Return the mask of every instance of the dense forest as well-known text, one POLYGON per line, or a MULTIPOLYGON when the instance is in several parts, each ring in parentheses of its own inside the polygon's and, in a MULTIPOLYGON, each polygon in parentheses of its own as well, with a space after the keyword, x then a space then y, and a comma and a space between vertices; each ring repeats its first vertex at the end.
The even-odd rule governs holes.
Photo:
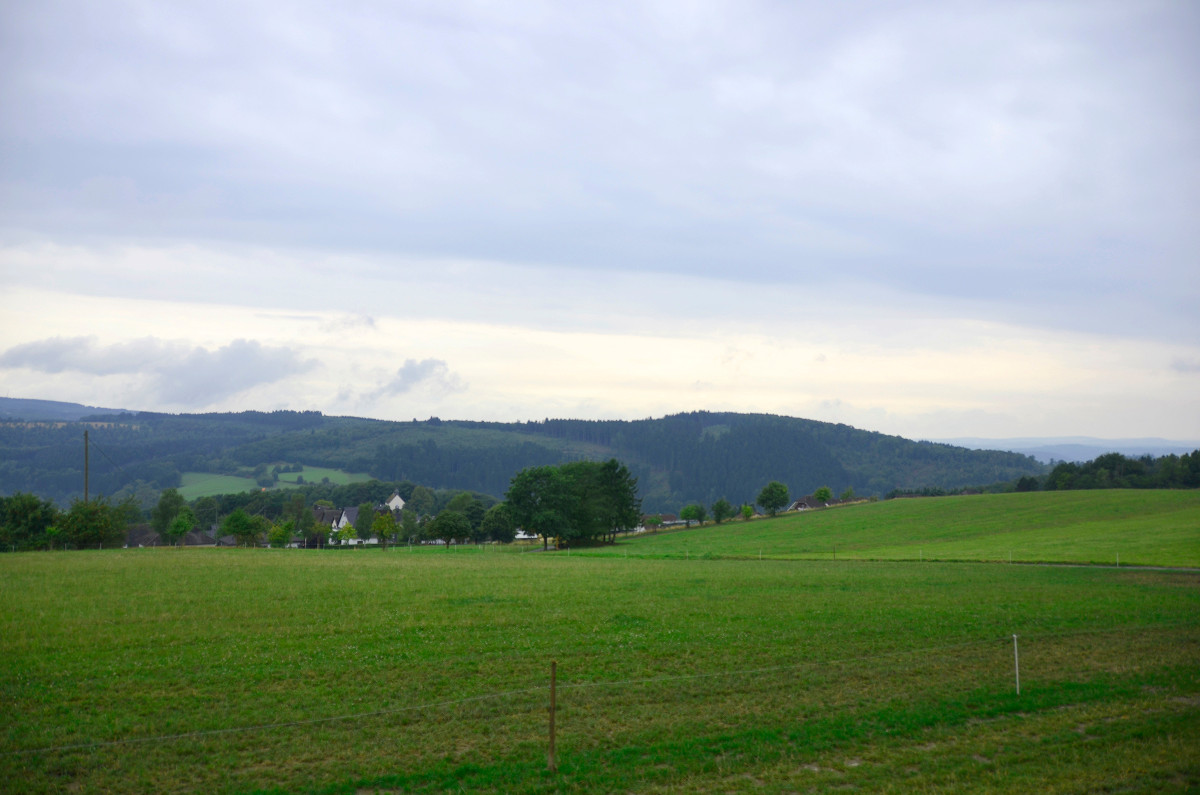
POLYGON ((118 497, 179 486, 183 472, 250 475, 257 467, 296 463, 362 473, 382 481, 419 483, 437 489, 467 490, 497 496, 503 494, 515 473, 528 467, 617 458, 636 476, 647 511, 675 510, 684 503, 751 502, 766 481, 781 480, 796 494, 808 494, 821 485, 865 495, 882 495, 896 489, 952 489, 1045 474, 1047 468, 1028 456, 915 441, 840 425, 772 415, 698 412, 634 421, 545 420, 518 424, 430 420, 401 422, 325 416, 317 412, 284 411, 173 415, 141 412, 97 415, 74 422, 45 421, 35 417, 0 422, 0 494, 31 491, 63 505, 83 492, 83 431, 90 433, 90 492, 118 497))
POLYGON ((1113 488, 1200 488, 1200 450, 1179 456, 1171 455, 1154 458, 1149 456, 1129 458, 1118 453, 1110 453, 1081 464, 1066 462, 1057 464, 1039 485, 1046 490, 1104 489, 1113 488))

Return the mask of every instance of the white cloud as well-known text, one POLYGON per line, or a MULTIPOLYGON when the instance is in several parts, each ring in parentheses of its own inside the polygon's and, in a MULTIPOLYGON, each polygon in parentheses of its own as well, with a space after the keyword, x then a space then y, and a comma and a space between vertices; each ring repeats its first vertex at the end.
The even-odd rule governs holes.
POLYGON ((264 346, 255 341, 239 339, 213 351, 176 341, 165 341, 148 337, 104 346, 93 337, 56 337, 15 345, 0 355, 0 368, 21 368, 49 374, 72 373, 93 376, 135 375, 147 379, 148 386, 147 398, 155 403, 192 408, 201 408, 261 385, 276 383, 314 367, 315 361, 303 359, 290 349, 264 346))
POLYGON ((119 1, 99 6, 50 0, 0 9, 0 200, 0 272, 6 296, 0 346, 42 363, 11 381, 65 398, 95 389, 126 404, 197 400, 224 408, 288 406, 409 417, 431 407, 465 417, 636 416, 695 407, 806 413, 914 433, 941 422, 983 423, 964 435, 1024 435, 1023 424, 1101 436, 1121 416, 1121 434, 1172 435, 1196 413, 1181 389, 1199 358, 1199 304, 1200 106, 1195 94, 1197 10, 1188 4, 1017 2, 998 7, 947 3, 645 3, 634 5, 319 5, 260 2, 182 6, 119 1), (47 343, 91 335, 87 346, 47 343), (187 362, 184 374, 153 361, 187 362))
POLYGON ((377 401, 380 397, 402 395, 422 386, 432 393, 441 394, 463 391, 468 387, 458 375, 451 372, 445 361, 430 358, 422 360, 407 359, 391 380, 384 384, 369 397, 377 401))

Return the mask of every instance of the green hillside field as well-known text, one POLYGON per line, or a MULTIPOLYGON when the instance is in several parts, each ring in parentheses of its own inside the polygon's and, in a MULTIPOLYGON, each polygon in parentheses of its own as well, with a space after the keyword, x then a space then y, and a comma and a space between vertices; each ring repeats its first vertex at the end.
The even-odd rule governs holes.
POLYGON ((956 560, 1117 564, 1200 567, 1200 490, 1100 490, 1096 491, 1041 492, 893 500, 806 511, 747 521, 739 520, 623 539, 616 547, 579 550, 572 554, 795 559, 956 560))
MULTIPOLYGON (((832 560, 740 560, 434 552, 163 548, 3 555, 0 559, 0 775, 6 792, 735 792, 768 792, 840 789, 874 792, 1186 791, 1200 786, 1200 579, 1196 572, 1129 568, 832 560), (557 773, 547 770, 548 671, 558 663, 557 773), (1013 634, 1019 635, 1020 690, 1017 694, 1013 634)), ((831 513, 738 526, 746 534, 841 520, 831 513)), ((933 500, 908 507, 872 506, 843 512, 868 517, 938 505, 933 500)))
POLYGON ((345 485, 355 482, 365 482, 372 479, 368 474, 345 472, 341 470, 323 467, 305 466, 301 472, 280 472, 278 478, 280 484, 295 485, 299 476, 303 477, 305 483, 319 483, 324 478, 328 478, 330 482, 336 485, 345 485))
POLYGON ((241 477, 202 472, 184 472, 181 476, 181 485, 178 490, 185 500, 191 501, 201 497, 223 494, 231 494, 250 491, 256 491, 260 488, 253 478, 241 477))
MULTIPOLYGON (((181 474, 181 486, 177 489, 185 499, 191 501, 200 497, 256 491, 261 488, 253 478, 202 472, 186 472, 181 474)), ((324 477, 336 485, 344 485, 355 482, 364 482, 371 479, 368 475, 357 473, 350 473, 330 468, 305 466, 302 472, 280 473, 277 483, 273 488, 292 488, 297 486, 297 476, 303 476, 306 483, 320 483, 324 477)))

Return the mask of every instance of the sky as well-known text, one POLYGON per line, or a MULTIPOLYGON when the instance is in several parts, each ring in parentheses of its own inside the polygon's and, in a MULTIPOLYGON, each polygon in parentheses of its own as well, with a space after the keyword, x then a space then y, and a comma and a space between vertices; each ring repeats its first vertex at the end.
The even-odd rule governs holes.
POLYGON ((1192 2, 653 2, 66 2, 0 3, 0 392, 7 396, 171 412, 295 409, 388 419, 634 419, 695 410, 766 412, 828 421, 915 438, 1062 436, 1200 438, 1200 6, 1192 2))

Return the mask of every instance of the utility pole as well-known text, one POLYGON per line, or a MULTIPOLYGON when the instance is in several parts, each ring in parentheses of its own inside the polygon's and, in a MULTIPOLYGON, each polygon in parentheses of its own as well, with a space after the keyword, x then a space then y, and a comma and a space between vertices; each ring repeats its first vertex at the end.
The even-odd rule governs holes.
POLYGON ((84 436, 85 450, 84 473, 84 503, 87 504, 89 497, 89 431, 85 429, 84 436))

